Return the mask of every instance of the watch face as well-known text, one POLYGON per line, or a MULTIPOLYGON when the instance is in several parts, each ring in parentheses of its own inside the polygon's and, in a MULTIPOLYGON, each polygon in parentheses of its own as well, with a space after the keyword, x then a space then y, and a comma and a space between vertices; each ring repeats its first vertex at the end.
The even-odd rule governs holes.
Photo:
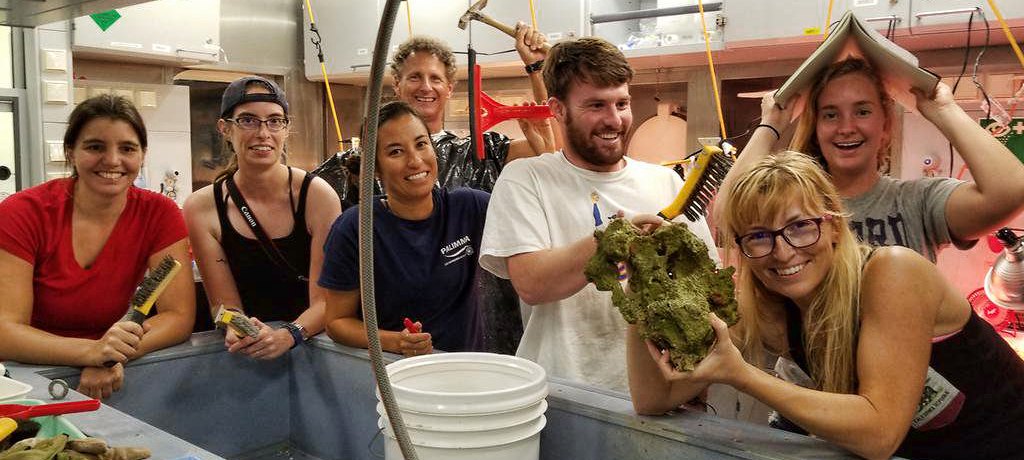
POLYGON ((308 339, 306 329, 301 325, 293 323, 286 323, 286 327, 288 327, 288 329, 298 331, 304 340, 308 339))

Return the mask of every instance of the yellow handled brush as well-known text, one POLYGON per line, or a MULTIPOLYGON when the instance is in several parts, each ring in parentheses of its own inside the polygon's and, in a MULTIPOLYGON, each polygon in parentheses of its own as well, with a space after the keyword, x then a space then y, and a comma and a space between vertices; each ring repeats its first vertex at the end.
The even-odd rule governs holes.
POLYGON ((657 214, 667 220, 673 219, 682 213, 693 222, 706 213, 707 207, 734 162, 731 156, 725 153, 718 147, 709 145, 703 147, 702 151, 697 154, 696 164, 687 176, 682 188, 673 202, 657 214))
POLYGON ((259 328, 245 315, 240 312, 226 309, 222 304, 219 309, 214 320, 217 328, 230 328, 239 338, 250 337, 256 337, 259 333, 259 328))
MULTIPOLYGON (((141 325, 147 317, 153 305, 174 276, 181 269, 181 264, 168 254, 156 268, 149 271, 136 289, 130 302, 130 310, 120 321, 131 321, 141 325)), ((115 365, 116 361, 108 361, 103 364, 109 368, 115 365)))

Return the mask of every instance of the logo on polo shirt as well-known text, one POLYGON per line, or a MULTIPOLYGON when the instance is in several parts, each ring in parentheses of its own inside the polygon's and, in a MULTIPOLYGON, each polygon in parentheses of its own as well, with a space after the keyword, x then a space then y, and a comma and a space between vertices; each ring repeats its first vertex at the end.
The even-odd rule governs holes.
POLYGON ((443 266, 447 266, 463 258, 473 255, 474 251, 472 247, 470 237, 466 235, 442 247, 440 252, 444 260, 443 266))

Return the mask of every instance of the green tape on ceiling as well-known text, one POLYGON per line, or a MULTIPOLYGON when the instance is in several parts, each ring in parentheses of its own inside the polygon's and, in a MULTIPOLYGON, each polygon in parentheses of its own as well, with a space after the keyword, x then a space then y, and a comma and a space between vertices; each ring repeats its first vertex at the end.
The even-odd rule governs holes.
POLYGON ((122 16, 115 10, 110 10, 108 11, 92 14, 90 16, 93 20, 100 28, 104 32, 122 16))

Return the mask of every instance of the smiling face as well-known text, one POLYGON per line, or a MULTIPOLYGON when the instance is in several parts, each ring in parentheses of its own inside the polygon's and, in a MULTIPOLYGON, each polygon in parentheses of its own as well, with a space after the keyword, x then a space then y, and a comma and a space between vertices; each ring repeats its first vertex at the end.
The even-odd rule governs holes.
POLYGON ((585 169, 597 171, 613 171, 622 168, 622 158, 626 152, 627 137, 632 121, 629 89, 628 84, 604 87, 598 87, 586 81, 577 81, 572 85, 564 102, 553 97, 550 102, 558 120, 564 125, 568 143, 565 151, 571 162, 585 169))
MULTIPOLYGON (((222 119, 217 122, 219 128, 232 147, 238 159, 239 168, 273 165, 278 163, 283 153, 285 141, 288 135, 288 128, 274 132, 269 129, 267 123, 261 123, 258 129, 252 130, 243 129, 235 123, 222 119)), ((236 120, 245 117, 254 117, 261 120, 286 117, 284 109, 278 104, 271 102, 247 102, 234 107, 231 117, 236 120)), ((269 93, 266 88, 254 84, 246 93, 269 93)))
POLYGON ((418 51, 410 54, 403 62, 400 75, 395 77, 394 88, 396 95, 402 100, 413 106, 432 130, 439 131, 443 123, 445 105, 452 95, 454 87, 447 77, 446 67, 443 62, 434 55, 425 51, 418 51))
MULTIPOLYGON (((775 236, 774 248, 767 256, 745 259, 755 277, 770 291, 793 300, 799 306, 806 308, 829 272, 833 260, 834 220, 824 220, 820 225, 820 237, 815 243, 803 248, 795 248, 780 235, 775 236)), ((739 231, 740 236, 763 231, 774 231, 803 220, 821 217, 806 211, 803 207, 794 204, 778 212, 769 220, 761 222, 754 222, 739 231)), ((806 227, 795 231, 809 231, 812 227, 806 227)))
POLYGON ((816 102, 815 136, 831 173, 835 176, 856 177, 867 174, 877 175, 880 154, 889 142, 887 115, 877 85, 868 77, 860 72, 843 75, 832 80, 825 86, 816 102))
POLYGON ((408 114, 402 114, 380 125, 378 133, 378 149, 377 160, 378 174, 389 200, 412 204, 416 204, 424 200, 428 203, 432 202, 431 193, 436 181, 437 173, 437 162, 430 136, 423 122, 408 114))
POLYGON ((102 117, 95 118, 84 125, 68 156, 72 162, 78 175, 78 187, 83 187, 90 193, 111 197, 124 194, 132 184, 139 173, 144 157, 145 152, 140 143, 139 136, 131 125, 123 120, 102 117))

